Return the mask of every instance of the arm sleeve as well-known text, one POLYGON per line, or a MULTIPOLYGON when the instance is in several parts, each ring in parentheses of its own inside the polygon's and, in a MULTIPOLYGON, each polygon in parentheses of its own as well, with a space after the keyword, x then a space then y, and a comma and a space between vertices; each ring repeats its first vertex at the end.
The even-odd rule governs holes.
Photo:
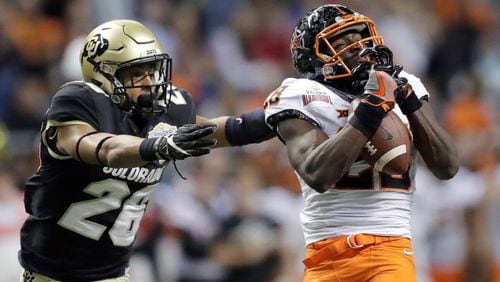
POLYGON ((239 117, 229 117, 225 126, 225 133, 227 141, 233 146, 240 146, 255 143, 259 143, 272 138, 276 136, 274 132, 269 128, 265 122, 265 114, 263 109, 256 109, 256 110, 243 114, 239 117))

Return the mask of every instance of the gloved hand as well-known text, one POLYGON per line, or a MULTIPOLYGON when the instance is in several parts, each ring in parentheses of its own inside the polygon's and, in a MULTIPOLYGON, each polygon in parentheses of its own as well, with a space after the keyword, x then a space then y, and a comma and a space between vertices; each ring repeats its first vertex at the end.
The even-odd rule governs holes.
POLYGON ((352 85, 355 90, 358 90, 365 85, 368 79, 368 74, 370 70, 372 65, 374 66, 376 71, 383 71, 387 73, 396 79, 397 79, 399 74, 402 70, 403 66, 398 64, 396 65, 393 64, 393 53, 387 46, 383 45, 376 45, 375 47, 367 48, 361 51, 359 55, 360 57, 365 59, 365 61, 359 65, 352 71, 354 79, 352 85))
POLYGON ((369 73, 369 77, 366 84, 364 88, 365 90, 362 96, 360 102, 366 104, 371 107, 375 108, 382 113, 386 113, 394 108, 395 104, 393 93, 385 93, 390 90, 396 88, 396 84, 392 77, 389 77, 388 75, 376 70, 375 66, 372 67, 369 73))
POLYGON ((158 144, 155 148, 157 153, 162 159, 179 160, 194 156, 199 156, 207 154, 211 151, 209 147, 216 144, 216 140, 211 138, 202 138, 211 134, 215 131, 216 127, 215 125, 201 124, 188 124, 181 127, 174 133, 159 137, 158 144))
POLYGON ((394 77, 398 77, 399 73, 402 71, 403 67, 400 65, 393 65, 393 54, 391 50, 387 46, 383 45, 376 45, 375 47, 367 48, 361 51, 359 55, 361 57, 366 57, 367 60, 375 66, 375 70, 383 71, 394 77))
POLYGON ((397 78, 396 81, 398 85, 394 92, 395 99, 404 115, 408 115, 414 112, 422 107, 422 103, 413 90, 411 85, 408 82, 406 78, 397 78))
POLYGON ((352 70, 352 75, 353 79, 352 86, 353 90, 357 93, 361 93, 364 92, 364 86, 366 85, 372 65, 370 62, 366 61, 361 63, 352 70))
POLYGON ((210 147, 216 144, 216 139, 208 138, 203 138, 215 132, 216 126, 211 124, 187 124, 177 129, 177 131, 157 138, 148 138, 143 140, 140 146, 140 154, 143 159, 147 161, 162 160, 181 160, 188 157, 204 155, 210 153, 210 147))
POLYGON ((396 87, 396 81, 386 73, 380 71, 376 71, 374 65, 370 70, 368 79, 364 88, 365 90, 361 97, 360 102, 354 111, 354 115, 349 120, 350 124, 361 132, 369 139, 380 125, 387 112, 391 111, 395 105, 394 97, 392 93, 396 87))

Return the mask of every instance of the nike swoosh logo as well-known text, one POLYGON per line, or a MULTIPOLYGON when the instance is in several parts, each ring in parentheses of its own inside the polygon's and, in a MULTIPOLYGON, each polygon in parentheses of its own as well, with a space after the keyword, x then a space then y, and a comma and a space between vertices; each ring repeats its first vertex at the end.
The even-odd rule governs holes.
POLYGON ((405 255, 412 255, 415 253, 413 251, 409 251, 406 249, 404 249, 403 252, 405 255))
POLYGON ((382 126, 381 127, 385 135, 385 140, 388 141, 392 140, 393 139, 393 135, 390 133, 392 132, 390 132, 382 126))

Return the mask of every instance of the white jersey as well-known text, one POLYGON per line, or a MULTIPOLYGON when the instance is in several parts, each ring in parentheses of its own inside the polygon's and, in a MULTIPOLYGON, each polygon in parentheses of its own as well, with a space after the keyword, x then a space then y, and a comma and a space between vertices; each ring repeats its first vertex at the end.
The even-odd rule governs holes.
MULTIPOLYGON (((330 189, 322 194, 317 192, 306 184, 297 173, 301 187, 305 205, 301 215, 301 222, 305 238, 307 244, 327 238, 358 233, 364 233, 378 235, 410 237, 410 220, 413 192, 414 163, 416 158, 414 157, 409 172, 404 175, 392 176, 374 170, 364 161, 360 159, 354 163, 349 172, 330 189)), ((299 118, 308 121, 325 132, 330 138, 334 138, 339 130, 346 125, 348 118, 348 112, 353 96, 312 80, 288 78, 284 80, 281 86, 270 95, 266 102, 266 122, 270 127, 275 128, 281 120, 289 118, 299 118)), ((428 92, 418 78, 403 71, 400 76, 406 77, 419 97, 427 96, 428 92)), ((406 118, 398 107, 394 110, 406 124, 406 118)))

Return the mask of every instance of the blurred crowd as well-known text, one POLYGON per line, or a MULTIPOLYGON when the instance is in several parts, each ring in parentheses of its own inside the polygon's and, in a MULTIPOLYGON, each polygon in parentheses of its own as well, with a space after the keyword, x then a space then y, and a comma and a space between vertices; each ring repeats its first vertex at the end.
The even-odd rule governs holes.
MULTIPOLYGON (((201 115, 209 117, 235 114, 261 106, 265 98, 286 77, 295 76, 289 57, 290 33, 300 17, 309 9, 331 1, 303 0, 60 0, 0 0, 0 269, 1 281, 18 281, 20 270, 17 261, 19 229, 24 217, 22 194, 24 182, 38 166, 38 143, 40 123, 51 97, 60 84, 70 80, 80 80, 79 52, 85 35, 95 26, 110 19, 127 18, 139 20, 155 32, 173 59, 173 80, 175 85, 186 89, 193 95, 201 115)), ((395 61, 404 65, 405 69, 421 77, 431 93, 431 103, 459 148, 462 165, 457 177, 445 182, 433 178, 422 163, 417 173, 413 227, 415 251, 419 281, 500 281, 500 246, 495 243, 500 237, 500 116, 500 3, 495 0, 475 0, 359 1, 338 1, 374 19, 378 30, 395 55, 395 61)), ((151 200, 140 230, 131 267, 132 281, 253 281, 300 281, 303 268, 301 264, 305 248, 299 220, 302 203, 298 184, 279 141, 273 140, 259 145, 217 150, 208 156, 179 163, 179 169, 189 180, 182 180, 172 168, 167 169, 164 179, 151 200)))

